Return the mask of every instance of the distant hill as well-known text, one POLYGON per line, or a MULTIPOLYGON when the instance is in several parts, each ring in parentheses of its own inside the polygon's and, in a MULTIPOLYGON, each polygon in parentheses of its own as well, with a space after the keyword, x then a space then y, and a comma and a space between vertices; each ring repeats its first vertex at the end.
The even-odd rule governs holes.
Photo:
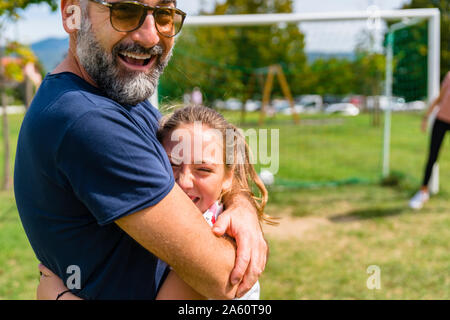
MULTIPOLYGON (((32 49, 41 61, 46 71, 49 72, 55 68, 64 58, 67 52, 69 45, 69 37, 65 38, 48 38, 38 42, 32 44, 31 47, 32 49)), ((309 63, 311 63, 318 59, 329 59, 333 58, 353 60, 354 58, 354 53, 348 52, 350 53, 342 52, 337 53, 321 52, 306 52, 307 58, 309 63)))
POLYGON ((338 52, 334 53, 326 52, 316 52, 310 51, 312 52, 306 52, 308 63, 312 63, 318 59, 328 60, 333 58, 338 59, 344 59, 352 61, 355 59, 355 54, 352 52, 338 52))
POLYGON ((48 38, 35 43, 31 44, 31 48, 42 63, 43 66, 46 72, 52 71, 64 58, 68 50, 69 44, 69 37, 65 38, 48 38))

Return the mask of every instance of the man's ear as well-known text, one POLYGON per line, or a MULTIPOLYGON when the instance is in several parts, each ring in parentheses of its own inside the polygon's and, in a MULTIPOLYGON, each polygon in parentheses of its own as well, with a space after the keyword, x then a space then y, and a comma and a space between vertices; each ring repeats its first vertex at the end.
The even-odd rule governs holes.
POLYGON ((61 11, 64 29, 68 34, 72 34, 76 32, 80 29, 81 23, 81 9, 79 0, 61 0, 61 11))

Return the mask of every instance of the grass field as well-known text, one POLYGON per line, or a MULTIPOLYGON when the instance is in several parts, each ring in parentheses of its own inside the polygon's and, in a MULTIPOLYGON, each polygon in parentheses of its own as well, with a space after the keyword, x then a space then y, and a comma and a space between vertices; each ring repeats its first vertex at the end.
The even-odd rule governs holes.
MULTIPOLYGON (((311 188, 290 188, 286 184, 273 186, 270 191, 268 213, 282 219, 279 227, 264 227, 270 246, 269 262, 261 280, 263 299, 450 299, 450 256, 447 251, 450 240, 450 145, 447 137, 440 155, 440 192, 418 213, 407 208, 407 202, 420 183, 428 138, 419 131, 420 116, 412 114, 393 114, 391 167, 395 177, 393 186, 380 186, 381 163, 382 127, 372 127, 369 114, 346 118, 338 117, 308 116, 296 127, 288 117, 269 118, 264 128, 280 129, 280 170, 276 177, 277 181, 298 182, 304 183, 338 181, 354 178, 363 183, 352 185, 326 186, 311 188), (366 272, 369 265, 378 265, 381 271, 381 290, 369 290, 365 284, 369 276, 366 272)), ((0 299, 33 299, 38 280, 37 263, 19 220, 12 191, 0 192, 0 299)), ((22 115, 10 116, 11 146, 15 148, 22 115)), ((239 114, 226 112, 225 116, 245 128, 256 127, 258 115, 248 115, 246 124, 239 124, 239 114)), ((0 160, 3 155, 0 145, 0 160)))

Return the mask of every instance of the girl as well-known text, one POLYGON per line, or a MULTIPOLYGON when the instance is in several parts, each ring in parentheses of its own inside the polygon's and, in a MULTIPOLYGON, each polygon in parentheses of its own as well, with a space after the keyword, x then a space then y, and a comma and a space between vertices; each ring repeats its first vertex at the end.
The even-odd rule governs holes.
MULTIPOLYGON (((275 220, 264 213, 264 209, 269 194, 250 161, 249 149, 244 137, 235 126, 229 123, 218 113, 210 108, 196 106, 179 109, 171 115, 162 119, 158 137, 169 157, 175 179, 179 185, 201 211, 207 223, 212 226, 232 195, 243 192, 247 194, 256 208, 260 220, 272 225, 276 225, 275 220), (253 182, 259 191, 260 197, 255 196, 252 191, 253 182)), ((178 277, 174 271, 170 271, 158 293, 157 299, 184 300, 205 299, 178 277)), ((66 292, 61 299, 80 299, 67 290, 62 281, 47 268, 39 266, 43 274, 38 289, 38 299, 53 299, 61 293, 66 292)), ((259 299, 259 282, 245 295, 240 299, 259 299)))
POLYGON ((428 186, 431 176, 433 167, 438 158, 439 152, 446 132, 450 130, 450 71, 448 71, 442 84, 439 96, 433 101, 423 118, 421 127, 423 132, 425 133, 429 117, 433 112, 434 108, 439 107, 432 129, 428 158, 421 187, 420 189, 409 202, 409 206, 413 209, 417 210, 423 207, 424 203, 428 201, 430 196, 429 193, 428 186))

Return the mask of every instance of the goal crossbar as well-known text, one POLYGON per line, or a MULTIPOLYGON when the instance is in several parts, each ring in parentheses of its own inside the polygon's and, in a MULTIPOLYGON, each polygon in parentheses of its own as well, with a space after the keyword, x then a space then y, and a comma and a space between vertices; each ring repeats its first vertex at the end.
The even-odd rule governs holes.
POLYGON ((440 13, 439 9, 432 8, 430 9, 413 9, 397 10, 363 11, 324 12, 318 13, 289 13, 267 14, 251 14, 221 15, 187 16, 185 25, 198 26, 239 26, 262 25, 267 25, 281 23, 297 23, 302 22, 325 21, 356 20, 364 20, 376 17, 385 20, 396 20, 406 18, 423 18, 427 19, 439 17, 440 13))
POLYGON ((428 102, 431 102, 439 93, 440 47, 440 13, 439 9, 433 8, 427 8, 423 9, 404 9, 400 10, 358 11, 329 12, 311 13, 288 13, 266 14, 209 15, 197 16, 187 16, 185 24, 189 26, 243 26, 270 25, 282 23, 319 22, 331 21, 354 20, 380 19, 388 21, 417 18, 422 18, 428 20, 428 46, 429 50, 428 59, 428 102))
MULTIPOLYGON (((244 26, 271 25, 285 23, 318 22, 349 21, 359 21, 371 19, 377 19, 388 21, 415 19, 424 19, 428 21, 428 60, 427 99, 429 104, 439 95, 440 83, 440 13, 438 8, 426 8, 422 9, 380 10, 353 11, 333 12, 307 13, 289 13, 267 14, 219 15, 187 16, 185 23, 188 26, 206 27, 219 26, 244 26)), ((434 173, 432 188, 435 194, 438 189, 438 179, 434 173)), ((157 94, 152 97, 153 105, 158 106, 157 94)))

